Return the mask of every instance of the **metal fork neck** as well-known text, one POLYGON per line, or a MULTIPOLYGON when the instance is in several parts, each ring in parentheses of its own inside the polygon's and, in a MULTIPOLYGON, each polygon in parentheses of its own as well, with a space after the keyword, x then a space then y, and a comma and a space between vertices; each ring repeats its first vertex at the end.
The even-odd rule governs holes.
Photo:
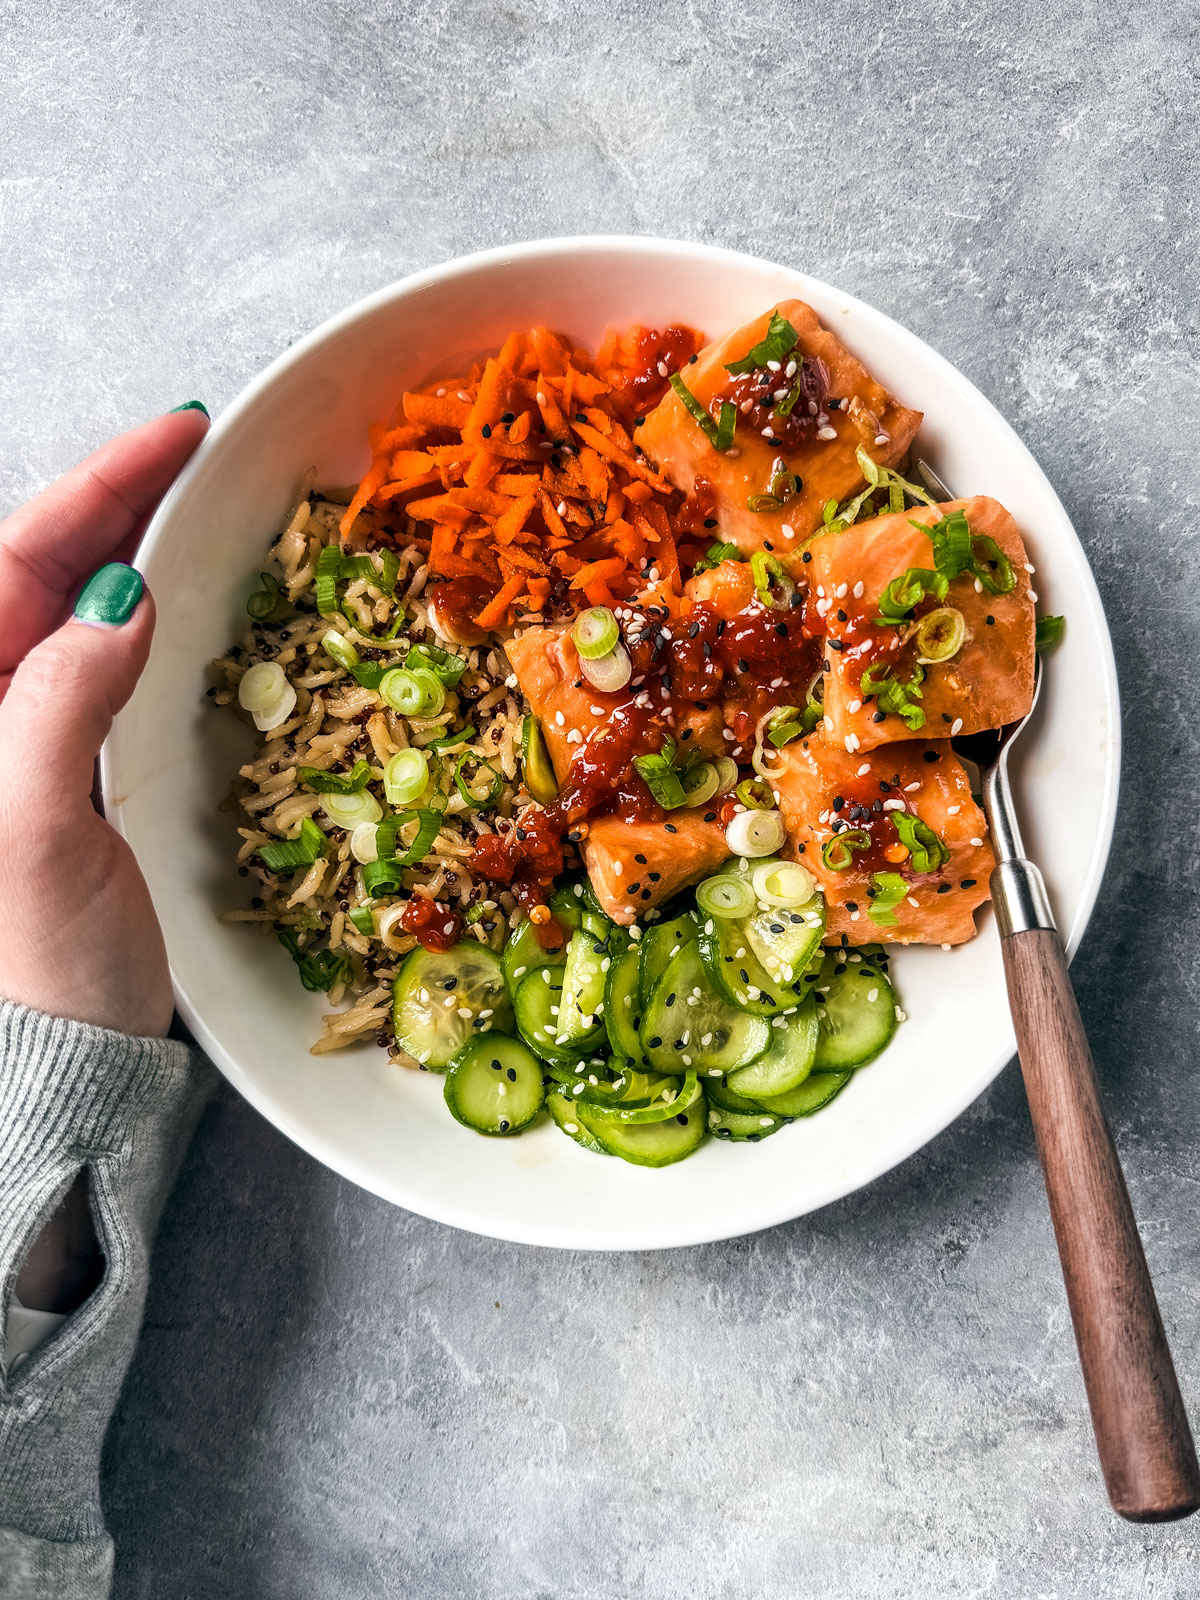
POLYGON ((983 776, 983 802, 998 863, 991 876, 990 887, 1001 938, 1032 929, 1055 930, 1056 926, 1041 873, 1034 863, 1026 859, 1008 784, 1006 752, 1002 752, 999 758, 983 776))

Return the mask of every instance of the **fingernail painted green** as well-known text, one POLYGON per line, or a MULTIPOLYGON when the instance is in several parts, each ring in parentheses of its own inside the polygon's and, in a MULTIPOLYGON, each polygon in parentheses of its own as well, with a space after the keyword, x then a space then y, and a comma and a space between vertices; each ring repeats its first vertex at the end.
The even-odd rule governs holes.
POLYGON ((74 615, 77 620, 109 626, 120 626, 130 619, 145 590, 141 574, 124 563, 110 563, 100 569, 88 580, 75 605, 74 615))
POLYGON ((171 414, 192 410, 197 410, 204 414, 206 418, 211 417, 204 403, 199 400, 190 400, 179 405, 173 408, 171 414))

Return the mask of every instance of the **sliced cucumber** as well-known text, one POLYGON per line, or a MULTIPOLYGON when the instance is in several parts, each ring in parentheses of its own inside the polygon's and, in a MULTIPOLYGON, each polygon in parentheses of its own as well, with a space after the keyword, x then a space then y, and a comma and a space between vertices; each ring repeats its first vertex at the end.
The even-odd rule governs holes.
POLYGON ((560 1049, 583 1050, 602 1042, 605 1036, 602 1018, 604 1008, 606 943, 582 926, 571 937, 562 974, 562 985, 557 1022, 556 1043, 560 1049))
POLYGON ((767 1050, 758 1060, 729 1074, 728 1087, 736 1094, 753 1099, 782 1094, 799 1086, 813 1069, 819 1034, 815 1000, 809 997, 795 1014, 782 1019, 783 1025, 771 1024, 771 1039, 767 1050))
POLYGON ((805 905, 794 909, 771 909, 757 912, 747 920, 745 932, 750 947, 776 983, 793 987, 799 982, 806 968, 820 948, 825 926, 824 899, 818 895, 805 905))
POLYGON ((707 1112, 708 1127, 717 1138, 742 1142, 758 1142, 785 1126, 789 1118, 766 1111, 743 1112, 727 1110, 710 1103, 707 1112))
POLYGON ((640 955, 637 947, 631 946, 611 960, 605 983, 603 1021, 613 1052, 623 1059, 638 1064, 642 1062, 642 1050, 639 1032, 641 1017, 639 982, 640 955))
POLYGON ((692 1154, 702 1141, 706 1131, 706 1104, 701 1095, 689 1109, 652 1123, 630 1125, 598 1117, 586 1107, 576 1107, 580 1123, 607 1153, 618 1156, 630 1163, 650 1167, 662 1167, 679 1161, 692 1154))
POLYGON ((743 1112, 760 1112, 767 1108, 758 1101, 739 1094, 730 1089, 726 1080, 719 1078, 704 1078, 703 1083, 704 1091, 713 1104, 722 1109, 743 1112))
POLYGON ((557 920, 572 931, 581 927, 605 939, 615 927, 601 911, 589 882, 585 881, 578 884, 561 886, 552 896, 549 902, 550 909, 557 920))
POLYGON ((557 1044, 558 1015, 561 1011, 561 970, 545 967, 530 973, 519 984, 514 1006, 517 1029, 527 1044, 550 1065, 577 1072, 583 1063, 593 1067, 604 1067, 606 1059, 604 1054, 582 1050, 565 1050, 557 1044))
POLYGON ((555 951, 544 950, 538 939, 535 925, 526 917, 509 937, 501 955, 502 970, 511 996, 515 999, 517 989, 525 975, 544 966, 563 967, 566 961, 566 945, 555 951))
POLYGON ((468 1040, 453 1057, 445 1082, 444 1097, 452 1115, 462 1124, 486 1135, 503 1135, 518 1132, 536 1118, 545 1101, 542 1064, 523 1041, 508 1035, 495 1033, 468 1040))
POLYGON ((659 1079, 660 1089, 648 1102, 641 1103, 641 1096, 637 1099, 620 1097, 607 1099, 598 1104, 582 1098, 577 1099, 577 1104, 586 1104, 590 1115, 608 1122, 617 1122, 627 1125, 646 1125, 665 1120, 695 1106, 703 1095, 693 1070, 681 1082, 676 1079, 659 1079))
POLYGON ((668 1075, 679 1075, 694 1067, 700 1074, 724 1074, 748 1065, 764 1053, 770 1042, 771 1025, 764 1019, 736 1009, 721 999, 709 984, 696 942, 687 939, 667 963, 657 983, 643 1017, 641 1029, 642 1052, 651 1066, 668 1075))
POLYGON ((697 923, 692 916, 686 915, 660 923, 652 924, 645 929, 639 944, 639 989, 643 1013, 648 1005, 654 989, 666 966, 679 949, 697 938, 697 923))
POLYGON ((814 1070, 836 1072, 859 1067, 874 1059, 890 1041, 896 1029, 896 997, 891 985, 878 966, 868 962, 855 963, 846 960, 842 951, 827 956, 815 993, 819 1031, 814 1070))
POLYGON ((552 1119, 559 1128, 582 1147, 595 1153, 607 1154, 603 1145, 589 1133, 580 1120, 577 1108, 562 1089, 554 1089, 547 1096, 546 1105, 552 1119))
POLYGON ((680 1079, 625 1069, 615 1059, 609 1063, 609 1070, 618 1067, 615 1077, 584 1067, 571 1076, 561 1078, 563 1094, 574 1103, 600 1109, 619 1107, 632 1110, 648 1107, 663 1101, 665 1094, 678 1099, 680 1079))
POLYGON ((487 946, 465 941, 446 952, 430 952, 419 946, 409 954, 393 982, 393 1019, 396 1039, 400 1046, 426 1068, 437 1071, 445 1070, 458 1050, 474 1033, 505 1032, 511 1029, 513 1018, 499 958, 487 946))
POLYGON ((728 1004, 755 1015, 769 1017, 780 1015, 798 1003, 788 987, 777 983, 759 960, 750 943, 747 929, 752 918, 734 919, 710 917, 701 925, 699 943, 708 981, 728 1004))
POLYGON ((798 1087, 784 1094, 761 1101, 764 1108, 791 1118, 805 1117, 817 1112, 832 1101, 854 1074, 850 1071, 836 1072, 823 1072, 813 1071, 798 1087))

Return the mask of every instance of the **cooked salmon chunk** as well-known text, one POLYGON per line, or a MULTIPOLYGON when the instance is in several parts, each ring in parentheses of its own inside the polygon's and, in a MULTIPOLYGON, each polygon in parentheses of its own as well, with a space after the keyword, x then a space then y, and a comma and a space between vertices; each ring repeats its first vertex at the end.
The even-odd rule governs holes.
POLYGON ((718 526, 715 538, 731 542, 748 555, 770 544, 779 555, 797 547, 822 525, 824 504, 830 499, 841 502, 865 486, 855 453, 861 445, 876 462, 893 467, 904 458, 922 416, 900 405, 802 300, 787 300, 705 348, 678 375, 714 423, 726 398, 737 410, 734 448, 721 454, 674 390, 667 394, 636 433, 641 449, 678 488, 710 497, 718 526), (767 336, 774 317, 786 319, 797 336, 796 348, 773 368, 765 364, 747 373, 729 373, 726 365, 740 362, 767 336), (780 472, 793 475, 799 486, 780 506, 751 511, 750 501, 769 493, 780 472), (798 393, 784 416, 778 412, 798 385, 798 393))
POLYGON ((957 944, 975 935, 974 909, 989 898, 988 881, 994 862, 983 815, 972 796, 968 776, 947 741, 914 741, 854 754, 818 734, 787 747, 772 782, 788 833, 791 854, 806 866, 825 895, 827 909, 826 943, 859 945, 873 942, 957 944), (906 892, 898 903, 874 913, 880 874, 905 880, 906 892))
MULTIPOLYGON (((602 767, 612 783, 625 779, 633 756, 660 749, 668 731, 665 720, 634 707, 630 691, 602 695, 583 679, 569 627, 532 627, 505 646, 523 695, 540 722, 560 790, 579 789, 583 856, 594 890, 608 917, 627 925, 721 863, 731 853, 712 810, 674 810, 655 820, 629 820, 612 816, 587 817, 587 796, 592 774, 602 767)), ((676 718, 671 730, 677 737, 683 720, 691 727, 696 748, 719 756, 723 751, 721 712, 715 705, 702 712, 689 709, 685 718, 676 718)))
POLYGON ((1028 712, 1033 694, 1035 617, 1022 535, 1011 515, 995 500, 981 496, 911 512, 885 515, 815 539, 809 547, 810 615, 815 612, 827 632, 825 695, 826 730, 833 741, 855 750, 951 732, 968 734, 1018 720, 1028 712), (879 621, 890 588, 912 570, 921 589, 935 578, 935 545, 926 529, 949 522, 957 512, 964 518, 977 563, 949 581, 944 599, 928 591, 900 621, 879 621), (963 641, 954 654, 939 662, 923 656, 918 627, 923 617, 937 611, 952 630, 961 624, 963 641), (987 586, 1011 582, 1008 592, 994 592, 987 586), (995 563, 996 546, 1008 565, 995 563))

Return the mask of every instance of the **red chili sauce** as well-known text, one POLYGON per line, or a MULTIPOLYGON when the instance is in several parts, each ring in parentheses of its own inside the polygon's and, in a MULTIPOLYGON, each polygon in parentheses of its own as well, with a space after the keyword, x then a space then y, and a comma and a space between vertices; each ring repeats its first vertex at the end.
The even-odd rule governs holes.
POLYGON ((446 952, 455 945, 463 928, 462 917, 441 903, 425 897, 414 895, 407 903, 400 917, 400 925, 405 931, 416 935, 419 943, 427 950, 438 953, 446 952))
POLYGON ((829 411, 838 409, 838 403, 829 399, 829 374, 825 363, 818 357, 801 357, 795 352, 782 363, 778 372, 764 366, 749 373, 733 375, 714 397, 711 408, 715 416, 719 411, 719 402, 730 401, 738 408, 738 427, 748 427, 786 451, 807 443, 822 426, 831 425, 829 411), (777 408, 784 403, 798 381, 801 387, 799 396, 786 416, 781 416, 777 408), (785 369, 793 359, 798 363, 790 378, 785 369))
POLYGON ((672 325, 666 329, 638 328, 634 336, 635 357, 625 379, 625 392, 633 403, 638 416, 643 416, 656 406, 667 390, 670 375, 678 370, 694 356, 701 346, 701 335, 688 326, 672 325))

